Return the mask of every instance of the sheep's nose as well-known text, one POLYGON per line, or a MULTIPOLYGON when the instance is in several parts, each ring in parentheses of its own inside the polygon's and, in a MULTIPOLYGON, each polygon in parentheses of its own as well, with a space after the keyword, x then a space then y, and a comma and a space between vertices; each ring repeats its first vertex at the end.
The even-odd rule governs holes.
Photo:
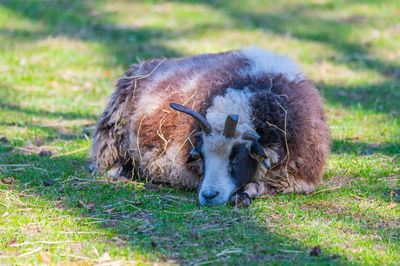
POLYGON ((214 189, 207 189, 202 192, 202 195, 205 199, 210 200, 218 196, 219 192, 214 189))

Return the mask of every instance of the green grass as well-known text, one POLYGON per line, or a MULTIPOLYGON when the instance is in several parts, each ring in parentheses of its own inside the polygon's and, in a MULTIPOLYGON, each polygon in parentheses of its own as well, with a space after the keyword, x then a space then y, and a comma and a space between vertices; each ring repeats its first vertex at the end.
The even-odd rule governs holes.
POLYGON ((53 264, 92 264, 110 262, 116 264, 155 263, 218 264, 400 264, 400 49, 400 2, 396 0, 366 1, 355 0, 211 1, 99 1, 59 0, 52 1, 0 0, 0 137, 5 136, 9 142, 0 142, 0 264, 38 264, 49 261, 53 264), (325 98, 325 109, 331 129, 332 149, 321 186, 313 195, 278 195, 255 200, 251 209, 238 209, 230 206, 204 207, 198 205, 195 192, 164 188, 158 191, 147 188, 140 182, 116 183, 99 176, 93 177, 87 169, 91 131, 106 102, 115 81, 132 63, 153 57, 172 57, 240 48, 254 44, 286 54, 298 61, 325 98), (322 250, 321 256, 310 256, 309 251, 318 244, 322 250), (38 155, 42 150, 51 151, 54 158, 38 155), (55 180, 54 184, 45 187, 44 180, 55 180))

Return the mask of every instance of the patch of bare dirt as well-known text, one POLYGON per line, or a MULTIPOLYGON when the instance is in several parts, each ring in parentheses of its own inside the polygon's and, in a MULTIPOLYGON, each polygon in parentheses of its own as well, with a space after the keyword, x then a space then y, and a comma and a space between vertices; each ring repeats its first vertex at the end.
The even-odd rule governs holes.
POLYGON ((345 98, 349 98, 353 100, 357 100, 363 98, 364 96, 359 94, 355 92, 351 92, 342 90, 340 90, 336 92, 336 96, 345 98))
POLYGON ((388 28, 389 32, 394 33, 392 34, 400 33, 400 24, 397 24, 393 25, 388 28))
POLYGON ((302 204, 301 208, 308 211, 318 210, 322 211, 326 215, 330 215, 347 214, 352 217, 355 218, 359 218, 360 214, 355 214, 350 211, 344 206, 338 205, 337 203, 333 202, 315 202, 311 203, 306 203, 302 204))
POLYGON ((41 150, 39 153, 39 156, 45 157, 50 156, 52 156, 52 152, 50 151, 45 150, 41 150))
POLYGON ((362 25, 366 23, 366 18, 362 16, 358 15, 354 15, 343 18, 337 19, 337 22, 342 23, 350 23, 362 25))
POLYGON ((17 239, 15 238, 17 237, 13 237, 13 238, 6 242, 5 246, 8 247, 6 246, 10 246, 18 243, 17 239))
POLYGON ((145 186, 144 187, 143 191, 149 190, 150 191, 159 192, 161 188, 159 188, 161 187, 157 185, 152 183, 147 183, 143 185, 145 186))
POLYGON ((374 230, 375 229, 381 229, 389 231, 390 233, 397 234, 398 237, 400 233, 400 220, 394 220, 392 219, 388 220, 380 219, 382 220, 370 221, 361 226, 364 227, 362 228, 374 230), (392 230, 394 230, 398 229, 397 233, 392 230))
POLYGON ((338 176, 332 177, 328 179, 323 179, 321 183, 321 185, 324 185, 328 187, 328 188, 333 187, 348 187, 351 183, 355 181, 355 178, 353 177, 349 177, 341 175, 342 176, 338 176))
POLYGON ((25 154, 37 154, 41 156, 50 156, 55 153, 57 153, 57 150, 61 148, 60 147, 50 146, 46 146, 41 143, 38 143, 42 145, 35 145, 34 143, 29 143, 23 147, 14 147, 15 149, 20 151, 24 153, 25 154))
POLYGON ((41 252, 39 258, 42 263, 47 264, 51 262, 51 256, 49 252, 41 252))
POLYGON ((84 247, 84 244, 81 242, 75 242, 68 245, 68 247, 72 250, 76 252, 77 252, 81 251, 84 247))
POLYGON ((17 180, 12 177, 7 177, 9 178, 5 178, 1 179, 2 183, 7 184, 13 184, 17 182, 17 180))
POLYGON ((385 198, 389 198, 390 202, 393 203, 400 203, 400 187, 394 187, 389 191, 387 191, 383 193, 383 195, 385 198))
POLYGON ((322 251, 320 246, 319 245, 314 247, 313 247, 309 253, 310 256, 320 256, 322 255, 322 251))

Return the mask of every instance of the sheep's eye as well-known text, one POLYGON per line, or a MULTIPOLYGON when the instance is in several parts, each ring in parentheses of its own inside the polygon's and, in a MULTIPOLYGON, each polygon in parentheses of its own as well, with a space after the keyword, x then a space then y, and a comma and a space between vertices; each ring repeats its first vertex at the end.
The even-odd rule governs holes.
POLYGON ((201 146, 199 145, 195 147, 190 153, 186 161, 186 163, 190 163, 199 159, 203 159, 203 156, 201 150, 201 146))

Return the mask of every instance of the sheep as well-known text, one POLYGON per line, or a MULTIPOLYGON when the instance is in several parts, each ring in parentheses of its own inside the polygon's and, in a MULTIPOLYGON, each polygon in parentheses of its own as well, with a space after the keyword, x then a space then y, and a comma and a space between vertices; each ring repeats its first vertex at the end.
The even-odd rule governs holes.
POLYGON ((148 60, 132 66, 118 81, 116 87, 98 122, 93 138, 91 157, 96 171, 115 177, 133 177, 146 178, 149 182, 166 183, 179 188, 197 189, 200 204, 205 205, 223 204, 230 201, 242 206, 249 206, 253 198, 276 193, 312 193, 320 181, 330 148, 329 129, 324 116, 321 96, 294 61, 285 56, 256 47, 213 54, 206 54, 174 59, 158 59, 148 60))

